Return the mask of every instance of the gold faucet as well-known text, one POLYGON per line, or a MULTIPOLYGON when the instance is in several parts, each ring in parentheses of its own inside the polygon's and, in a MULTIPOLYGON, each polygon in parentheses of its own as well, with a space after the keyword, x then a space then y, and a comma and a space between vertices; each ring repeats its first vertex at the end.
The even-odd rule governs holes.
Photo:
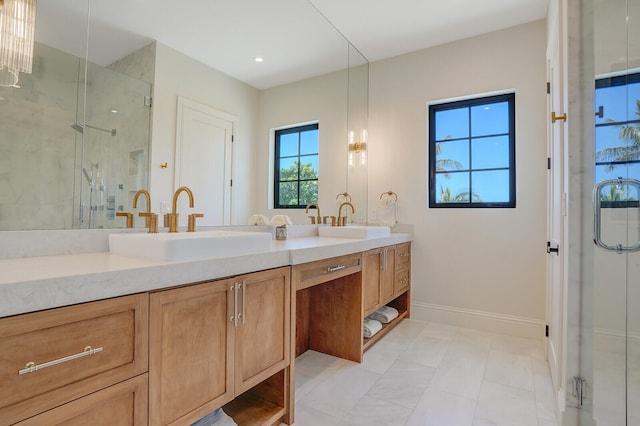
POLYGON ((151 212, 151 198, 149 192, 144 189, 140 189, 135 195, 133 201, 133 207, 137 209, 137 203, 140 195, 145 195, 147 203, 147 208, 146 212, 140 212, 139 215, 141 217, 145 217, 145 226, 149 229, 148 233, 157 233, 157 214, 151 212))
POLYGON ((187 232, 195 232, 196 228, 196 218, 200 218, 204 217, 204 214, 200 213, 192 213, 194 214, 189 214, 188 219, 188 227, 187 232))
POLYGON ((149 212, 140 212, 138 216, 145 217, 146 225, 149 228, 148 233, 157 233, 157 214, 149 212))
POLYGON ((172 233, 178 232, 178 221, 177 204, 179 196, 182 191, 186 192, 189 197, 189 207, 194 208, 194 200, 192 191, 186 186, 183 186, 178 188, 174 194, 173 198, 172 213, 167 214, 169 221, 169 232, 172 233))
POLYGON ((315 203, 311 203, 306 206, 306 213, 308 213, 311 207, 315 207, 317 210, 317 219, 311 216, 310 216, 312 225, 316 223, 319 224, 321 223, 321 219, 320 208, 318 204, 314 202, 315 203))
MULTIPOLYGON (((144 195, 146 198, 147 204, 147 208, 146 213, 151 213, 151 199, 150 195, 148 191, 144 189, 140 189, 142 190, 137 191, 134 197, 133 202, 133 208, 137 208, 137 203, 140 196, 140 195, 144 195)), ((149 228, 149 221, 150 223, 152 217, 140 214, 138 215, 145 217, 145 226, 149 228)))
POLYGON ((126 227, 129 228, 133 228, 133 213, 125 212, 116 212, 116 216, 121 217, 126 217, 126 227))
POLYGON ((342 217, 341 212, 344 205, 350 206, 352 210, 352 214, 355 214, 355 210, 353 204, 350 202, 343 202, 339 207, 338 211, 337 226, 345 226, 346 222, 347 216, 342 217))

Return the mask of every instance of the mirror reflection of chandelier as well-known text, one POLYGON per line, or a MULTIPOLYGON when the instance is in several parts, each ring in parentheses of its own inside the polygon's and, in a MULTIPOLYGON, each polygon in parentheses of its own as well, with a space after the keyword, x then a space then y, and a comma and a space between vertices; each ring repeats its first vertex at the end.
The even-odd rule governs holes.
POLYGON ((36 0, 0 0, 0 86, 11 87, 17 87, 19 72, 31 73, 32 69, 36 7, 36 0))

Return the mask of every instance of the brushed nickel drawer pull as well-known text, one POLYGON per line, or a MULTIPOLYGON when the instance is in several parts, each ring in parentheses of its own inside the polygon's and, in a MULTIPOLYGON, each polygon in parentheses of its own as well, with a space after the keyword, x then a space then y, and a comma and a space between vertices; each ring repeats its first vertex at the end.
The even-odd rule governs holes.
POLYGON ((403 253, 399 254, 399 257, 408 257, 409 255, 409 253, 403 253))
POLYGON ((49 367, 66 362, 70 361, 97 353, 103 351, 103 347, 98 347, 94 349, 90 346, 86 346, 82 352, 61 358, 43 363, 44 364, 37 364, 33 361, 29 362, 25 365, 25 368, 18 371, 18 375, 22 375, 30 373, 49 367))
POLYGON ((238 312, 238 291, 240 284, 236 283, 235 282, 234 289, 234 316, 235 314, 234 321, 234 327, 237 328, 238 326, 238 322, 239 318, 242 314, 238 312))
POLYGON ((329 267, 327 268, 327 272, 335 272, 346 268, 346 266, 344 265, 336 265, 338 266, 329 267))
POLYGON ((242 324, 244 325, 246 322, 246 283, 244 280, 241 285, 242 285, 242 314, 241 312, 242 318, 242 324))

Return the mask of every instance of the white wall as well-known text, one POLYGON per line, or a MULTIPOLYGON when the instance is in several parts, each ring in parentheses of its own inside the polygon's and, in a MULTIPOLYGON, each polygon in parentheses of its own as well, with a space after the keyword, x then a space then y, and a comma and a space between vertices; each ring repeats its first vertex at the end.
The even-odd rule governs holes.
MULTIPOLYGON (((273 144, 270 139, 271 129, 312 121, 319 121, 319 202, 322 216, 337 215, 337 207, 335 201, 337 194, 346 191, 347 155, 347 72, 342 71, 261 91, 259 98, 259 108, 260 114, 256 150, 257 151, 255 168, 256 172, 256 213, 261 213, 271 217, 275 214, 288 214, 295 224, 310 223, 304 210, 291 209, 273 210, 273 196, 272 181, 269 174, 273 164, 273 144)), ((310 210, 309 215, 316 216, 316 210, 310 210)))
POLYGON ((388 190, 397 191, 399 198, 399 222, 414 224, 412 283, 413 317, 442 321, 541 338, 545 316, 546 238, 546 62, 545 58, 546 28, 544 20, 372 63, 370 69, 370 107, 369 182, 370 210, 376 207, 379 194, 388 190), (513 209, 427 209, 427 102, 515 88, 516 98, 516 175, 517 207, 513 209))
MULTIPOLYGON (((232 223, 244 224, 253 209, 255 192, 253 168, 256 160, 253 147, 256 137, 255 131, 257 120, 258 90, 226 75, 160 43, 157 43, 153 103, 152 141, 150 171, 150 190, 154 211, 160 213, 160 202, 171 203, 174 191, 174 171, 176 128, 177 96, 182 96, 239 117, 238 127, 235 131, 232 202, 234 213, 232 217, 232 223), (160 165, 166 162, 170 166, 163 170, 160 165)), ((198 202, 198 194, 194 194, 196 211, 198 202)))

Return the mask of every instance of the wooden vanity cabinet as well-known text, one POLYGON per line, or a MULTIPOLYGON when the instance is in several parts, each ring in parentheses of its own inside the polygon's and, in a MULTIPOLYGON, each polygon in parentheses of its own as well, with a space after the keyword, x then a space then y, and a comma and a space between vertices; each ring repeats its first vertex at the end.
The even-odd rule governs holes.
POLYGON ((361 252, 297 265, 292 268, 292 276, 297 290, 294 303, 296 315, 295 333, 295 357, 310 349, 360 363, 362 359, 361 337, 362 333, 362 319, 361 314, 362 294, 361 279, 362 263, 361 252))
POLYGON ((389 246, 370 250, 364 253, 363 258, 363 315, 367 316, 394 298, 396 291, 396 246, 389 246))
POLYGON ((363 305, 363 312, 365 317, 376 310, 380 303, 380 286, 382 262, 382 258, 383 248, 376 248, 363 253, 362 277, 363 305))
MULTIPOLYGON (((248 410, 259 411, 267 424, 286 415, 288 378, 284 372, 290 361, 290 269, 286 267, 221 280, 156 292, 150 295, 150 325, 149 422, 154 425, 167 425, 190 424, 227 403, 231 404, 227 412, 241 425, 242 413, 248 410)), ((264 424, 254 418, 251 424, 264 424)))
POLYGON ((410 309, 410 280, 411 258, 411 242, 369 250, 363 254, 363 300, 362 317, 366 317, 384 305, 392 306, 398 310, 399 316, 389 324, 383 324, 383 329, 371 338, 362 338, 364 352, 381 338, 403 319, 409 317, 410 309))
POLYGON ((146 396, 143 401, 140 396, 146 393, 146 372, 148 368, 148 294, 138 294, 9 317, 0 319, 0 425, 13 424, 29 418, 42 420, 29 420, 24 424, 58 424, 47 419, 72 418, 74 413, 96 413, 102 410, 101 406, 109 406, 110 395, 119 391, 111 386, 143 374, 144 378, 134 379, 136 391, 124 391, 134 395, 137 405, 120 405, 120 412, 126 411, 131 419, 138 419, 133 424, 146 424, 146 415, 142 419, 141 404, 146 405, 146 396), (99 394, 105 399, 93 396, 99 394))

